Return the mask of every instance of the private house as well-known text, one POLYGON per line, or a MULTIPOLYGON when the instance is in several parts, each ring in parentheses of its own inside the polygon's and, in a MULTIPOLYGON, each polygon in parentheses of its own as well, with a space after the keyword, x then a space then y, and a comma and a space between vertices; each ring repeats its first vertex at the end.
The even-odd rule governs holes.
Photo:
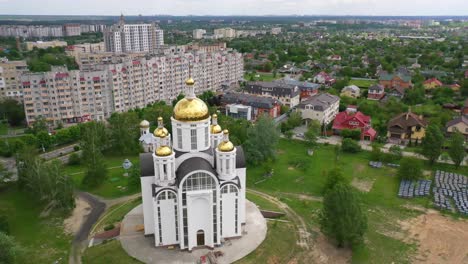
POLYGON ((446 131, 448 135, 449 135, 458 131, 464 135, 467 142, 468 138, 468 117, 467 115, 463 115, 459 117, 448 122, 447 121, 446 127, 446 131))
POLYGON ((430 78, 423 82, 423 85, 426 90, 430 90, 443 86, 443 83, 436 78, 430 78))
POLYGON ((414 141, 418 140, 419 142, 423 139, 425 135, 425 131, 428 125, 427 121, 421 116, 418 116, 410 111, 408 112, 400 114, 390 120, 387 126, 388 131, 387 135, 389 142, 401 144, 402 143, 406 143, 410 140, 414 141))
POLYGON ((332 85, 337 81, 333 78, 327 73, 323 71, 314 76, 313 81, 315 83, 317 83, 327 85, 332 85))
POLYGON ((403 98, 405 95, 405 89, 401 87, 395 87, 388 89, 388 91, 386 93, 386 98, 394 97, 398 99, 403 99, 403 98))
POLYGON ((350 86, 345 86, 341 91, 340 95, 349 97, 356 98, 360 97, 360 88, 355 85, 348 85, 350 86))
POLYGON ((289 85, 297 86, 300 90, 300 98, 301 100, 317 94, 320 87, 320 85, 319 84, 303 81, 298 81, 294 79, 290 78, 287 78, 283 79, 276 81, 280 83, 285 83, 289 85))
POLYGON ((339 110, 340 97, 326 93, 321 94, 315 95, 301 102, 298 107, 297 111, 301 112, 302 118, 307 124, 312 120, 316 120, 322 124, 328 125, 334 119, 337 114, 339 110))
POLYGON ((368 95, 367 99, 370 100, 381 100, 385 95, 385 91, 383 86, 379 84, 375 84, 375 85, 370 86, 368 90, 368 95))
POLYGON ((222 96, 221 100, 221 104, 225 106, 226 115, 236 118, 243 118, 250 121, 255 120, 262 114, 268 114, 271 118, 275 118, 280 116, 281 107, 281 103, 277 100, 272 98, 266 97, 247 94, 235 93, 227 93, 222 96))
POLYGON ((377 133, 371 126, 371 117, 363 114, 362 112, 357 111, 356 106, 348 106, 347 110, 337 114, 334 120, 333 125, 333 130, 334 134, 340 135, 341 131, 345 129, 353 130, 358 128, 361 132, 361 140, 372 141, 376 138, 377 133))
POLYGON ((327 60, 332 61, 341 61, 342 59, 340 55, 331 55, 327 57, 327 60))
POLYGON ((388 89, 396 87, 401 87, 405 89, 412 88, 411 77, 412 76, 401 73, 393 74, 391 74, 384 72, 380 74, 379 83, 380 84, 386 89, 388 89))
POLYGON ((287 106, 291 108, 297 106, 300 102, 300 92, 299 87, 294 85, 278 82, 262 82, 258 81, 256 82, 249 82, 245 87, 245 91, 250 94, 254 95, 258 95, 272 98, 278 100, 282 104, 287 106))

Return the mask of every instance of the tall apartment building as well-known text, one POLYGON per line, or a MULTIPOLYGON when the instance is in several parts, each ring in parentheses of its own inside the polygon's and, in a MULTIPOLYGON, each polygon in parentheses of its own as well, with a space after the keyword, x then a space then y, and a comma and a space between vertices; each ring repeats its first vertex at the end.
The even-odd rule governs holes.
POLYGON ((21 101, 23 96, 21 82, 20 78, 22 74, 28 71, 27 65, 26 61, 9 61, 6 59, 0 59, 0 100, 4 98, 12 98, 21 101))
POLYGON ((236 30, 235 30, 231 28, 221 28, 219 29, 215 29, 214 32, 214 36, 220 36, 220 38, 235 38, 236 36, 236 30))
POLYGON ((193 39, 203 39, 204 35, 206 34, 206 30, 202 29, 197 29, 193 30, 193 39))
POLYGON ((81 28, 80 24, 66 24, 63 26, 63 30, 64 36, 80 36, 81 34, 81 28))
POLYGON ((52 47, 65 47, 67 46, 67 42, 63 41, 55 40, 51 41, 42 41, 30 42, 26 42, 26 50, 30 51, 31 50, 35 48, 42 49, 46 49, 52 47))
POLYGON ((112 94, 108 81, 108 73, 104 71, 81 72, 77 70, 69 71, 65 68, 61 67, 53 67, 51 72, 30 74, 23 75, 21 79, 24 97, 24 106, 27 123, 30 124, 36 121, 38 117, 43 117, 48 121, 57 124, 58 122, 67 123, 77 123, 92 120, 103 120, 109 117, 113 111, 112 94))
POLYGON ((108 28, 104 32, 104 40, 106 48, 106 51, 118 53, 133 52, 151 52, 155 49, 163 45, 164 45, 164 35, 161 29, 157 28, 155 24, 125 24, 122 16, 120 22, 108 28))
POLYGON ((185 81, 189 76, 189 65, 192 69, 191 74, 196 81, 195 91, 198 95, 208 90, 215 91, 225 85, 236 83, 243 77, 243 59, 242 54, 229 50, 221 50, 214 52, 195 51, 189 52, 178 52, 176 48, 172 53, 162 54, 149 57, 142 54, 138 56, 131 54, 123 56, 116 55, 104 57, 99 57, 106 60, 98 64, 85 64, 81 71, 71 71, 55 68, 52 72, 36 74, 24 75, 21 81, 24 87, 25 101, 25 110, 28 124, 34 122, 39 116, 43 116, 51 122, 73 123, 85 121, 89 119, 100 120, 109 117, 112 112, 123 112, 137 108, 141 108, 158 101, 170 102, 181 93, 185 92, 185 81))

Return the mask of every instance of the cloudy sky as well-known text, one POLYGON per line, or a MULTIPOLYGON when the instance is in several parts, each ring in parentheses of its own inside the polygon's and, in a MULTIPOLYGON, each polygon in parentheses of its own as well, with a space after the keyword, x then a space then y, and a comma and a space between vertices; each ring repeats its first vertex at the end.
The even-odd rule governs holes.
POLYGON ((0 0, 0 14, 47 15, 118 15, 122 12, 128 15, 151 15, 158 14, 181 15, 266 15, 272 14, 277 15, 297 14, 302 15, 433 15, 468 15, 468 0, 334 0, 72 0, 0 0))

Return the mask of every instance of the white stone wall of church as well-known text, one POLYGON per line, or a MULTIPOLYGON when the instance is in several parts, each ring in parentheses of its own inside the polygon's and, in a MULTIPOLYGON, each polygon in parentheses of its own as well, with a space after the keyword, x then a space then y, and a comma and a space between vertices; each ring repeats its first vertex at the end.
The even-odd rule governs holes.
POLYGON ((239 178, 241 187, 240 189, 239 212, 240 221, 241 223, 245 223, 246 222, 245 218, 246 212, 245 214, 246 192, 246 168, 240 168, 236 169, 237 173, 236 173, 239 178))
POLYGON ((162 200, 159 205, 161 210, 161 221, 162 235, 163 245, 170 245, 177 244, 179 240, 176 240, 176 231, 175 208, 175 203, 173 199, 169 200, 162 200))
POLYGON ((178 121, 171 117, 172 124, 173 144, 173 148, 179 151, 186 152, 198 152, 206 150, 210 148, 211 143, 209 137, 209 131, 210 119, 205 120, 196 122, 182 122, 178 121), (194 130, 195 128, 197 132, 196 135, 196 139, 197 143, 195 149, 192 149, 192 141, 191 130, 194 130), (179 140, 179 132, 182 132, 181 142, 179 140), (182 143, 181 146, 179 143, 182 143))
POLYGON ((145 235, 154 234, 154 215, 153 204, 152 189, 152 185, 154 182, 154 177, 141 177, 142 202, 143 206, 144 216, 144 233, 145 235))
MULTIPOLYGON (((223 238, 227 238, 237 236, 239 235, 235 232, 235 201, 236 197, 235 193, 224 193, 226 194, 222 194, 222 203, 223 201, 222 208, 222 227, 223 225, 222 234, 223 238)), ((238 224, 238 230, 239 232, 240 228, 238 224)), ((237 223, 240 224, 240 221, 237 223)))
POLYGON ((213 238, 212 200, 212 196, 211 191, 192 191, 187 193, 187 207, 188 223, 189 241, 188 250, 192 250, 193 248, 197 246, 197 230, 203 230, 204 234, 205 245, 212 247, 214 247, 213 238))

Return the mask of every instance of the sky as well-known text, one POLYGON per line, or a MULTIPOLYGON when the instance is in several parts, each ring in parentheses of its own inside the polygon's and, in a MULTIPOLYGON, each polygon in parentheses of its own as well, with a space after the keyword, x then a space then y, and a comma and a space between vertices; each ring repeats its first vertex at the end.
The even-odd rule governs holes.
POLYGON ((468 16, 468 0, 333 0, 72 0, 0 0, 0 14, 33 15, 118 15, 122 13, 126 15, 155 15, 159 14, 170 15, 293 15, 349 15, 402 16, 423 16, 446 15, 468 16))

